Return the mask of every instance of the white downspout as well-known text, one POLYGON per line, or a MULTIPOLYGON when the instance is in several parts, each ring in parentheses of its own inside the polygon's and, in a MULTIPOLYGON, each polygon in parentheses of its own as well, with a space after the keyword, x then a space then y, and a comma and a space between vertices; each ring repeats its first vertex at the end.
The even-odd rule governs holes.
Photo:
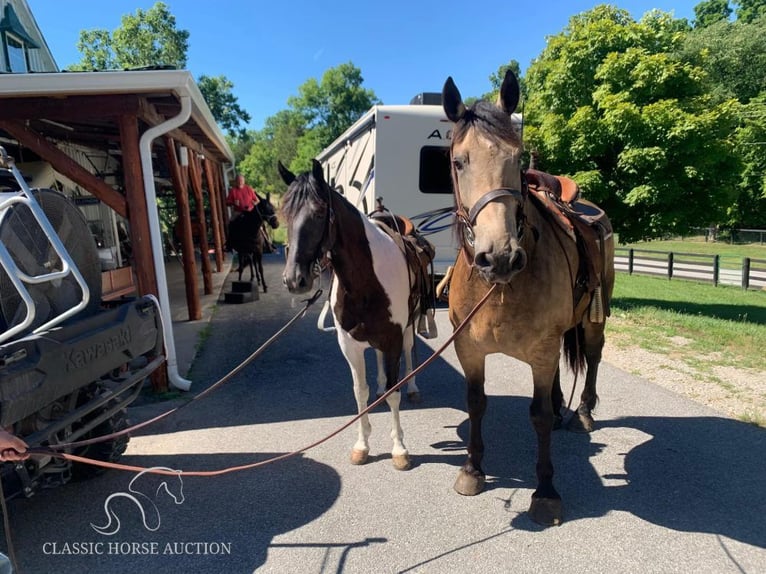
POLYGON ((161 236, 161 229, 157 207, 156 191, 154 182, 151 152, 151 145, 154 139, 186 123, 191 116, 192 104, 190 95, 180 95, 181 109, 178 115, 160 124, 149 129, 141 136, 139 145, 150 232, 150 237, 156 275, 165 348, 166 348, 168 377, 173 386, 184 391, 189 391, 192 382, 180 376, 178 368, 168 290, 161 236))

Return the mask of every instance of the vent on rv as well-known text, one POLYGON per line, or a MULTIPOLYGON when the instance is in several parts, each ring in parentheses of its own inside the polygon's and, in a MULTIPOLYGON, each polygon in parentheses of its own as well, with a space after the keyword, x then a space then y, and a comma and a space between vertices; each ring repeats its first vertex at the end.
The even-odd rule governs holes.
POLYGON ((410 105, 436 105, 441 106, 442 102, 441 93, 433 92, 424 92, 419 94, 418 94, 411 99, 410 105))

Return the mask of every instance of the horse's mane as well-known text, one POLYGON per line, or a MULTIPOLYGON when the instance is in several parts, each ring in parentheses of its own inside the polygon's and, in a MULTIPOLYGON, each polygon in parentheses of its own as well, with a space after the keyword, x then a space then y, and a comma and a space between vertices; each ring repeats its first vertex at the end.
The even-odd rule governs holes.
POLYGON ((482 135, 494 141, 509 143, 521 146, 522 142, 519 135, 513 126, 511 116, 496 105, 485 100, 479 100, 469 107, 463 116, 454 126, 452 137, 454 144, 462 141, 471 127, 475 128, 482 135))
POLYGON ((290 185, 282 200, 282 211, 284 215, 288 220, 292 220, 298 213, 307 201, 318 206, 325 206, 327 203, 326 196, 329 192, 329 188, 323 191, 321 189, 322 184, 318 182, 312 177, 310 172, 298 174, 295 179, 290 185))

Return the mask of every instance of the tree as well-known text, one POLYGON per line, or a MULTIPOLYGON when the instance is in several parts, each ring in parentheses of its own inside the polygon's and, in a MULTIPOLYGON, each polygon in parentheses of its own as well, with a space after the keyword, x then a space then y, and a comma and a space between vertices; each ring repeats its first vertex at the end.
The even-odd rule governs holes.
POLYGON ((120 68, 125 69, 153 66, 168 67, 179 69, 185 68, 189 34, 188 30, 177 30, 175 18, 163 2, 158 2, 147 11, 138 8, 135 14, 122 15, 120 26, 111 34, 105 29, 81 31, 77 46, 82 55, 82 61, 68 68, 72 70, 99 70, 120 68))
POLYGON ((303 117, 293 110, 283 110, 268 118, 263 129, 252 133, 253 142, 246 156, 238 164, 238 168, 259 193, 267 192, 281 195, 285 190, 285 186, 277 171, 277 160, 282 161, 286 165, 291 165, 296 155, 299 141, 306 131, 303 117))
POLYGON ((239 135, 243 137, 247 134, 244 126, 251 118, 249 114, 241 108, 236 97, 232 94, 233 83, 224 76, 210 77, 202 74, 198 79, 197 84, 214 117, 220 126, 226 130, 230 136, 239 135))
POLYGON ((763 16, 766 16, 766 0, 737 0, 733 3, 737 4, 736 15, 738 21, 744 23, 751 23, 763 16))
POLYGON ((738 175, 737 198, 729 208, 727 220, 722 222, 733 227, 766 227, 766 112, 766 54, 763 48, 766 44, 766 16, 749 21, 738 18, 735 22, 721 21, 701 29, 696 29, 687 36, 679 52, 679 58, 697 64, 706 71, 710 90, 720 102, 733 97, 742 104, 738 127, 731 138, 741 165, 738 175))
POLYGON ((694 7, 695 17, 694 24, 695 28, 703 28, 722 21, 727 21, 731 15, 732 11, 727 0, 705 0, 694 7))
POLYGON ((362 87, 363 79, 360 69, 350 62, 325 70, 320 83, 313 77, 298 87, 298 96, 291 96, 288 100, 288 104, 292 109, 303 117, 306 130, 305 139, 299 146, 299 156, 296 163, 290 167, 300 172, 310 168, 310 160, 314 157, 325 147, 340 135, 374 104, 380 103, 373 91, 362 87))
POLYGON ((679 59, 691 62, 705 70, 710 87, 720 99, 735 97, 744 104, 766 91, 766 18, 762 18, 750 23, 739 21, 733 22, 721 21, 703 28, 694 30, 685 37, 677 52, 679 59))
MULTIPOLYGON (((186 67, 189 35, 188 30, 177 30, 175 18, 163 2, 158 2, 147 11, 138 9, 135 14, 122 15, 120 26, 111 33, 103 29, 81 31, 77 46, 82 55, 81 61, 69 67, 70 70, 92 70, 125 69, 147 67, 167 67, 182 69, 186 67)), ((223 75, 214 77, 202 75, 198 78, 198 86, 215 119, 232 137, 236 135, 244 136, 246 132, 244 125, 250 121, 250 115, 239 106, 237 98, 233 94, 234 84, 223 75)))
POLYGON ((738 167, 729 140, 737 121, 737 102, 728 100, 717 103, 706 93, 705 72, 700 68, 673 56, 689 27, 687 22, 674 19, 668 14, 653 10, 636 23, 627 12, 608 6, 601 6, 572 18, 564 32, 549 39, 548 46, 530 68, 526 77, 529 95, 526 118, 528 146, 539 153, 544 170, 574 175, 587 197, 601 204, 608 211, 622 242, 658 237, 721 220, 731 202, 738 167))
MULTIPOLYGON (((480 98, 489 101, 495 101, 498 95, 507 71, 511 70, 519 81, 522 98, 526 96, 524 80, 521 74, 519 61, 512 59, 506 64, 499 66, 498 70, 489 76, 489 80, 492 88, 490 92, 483 94, 480 98)), ((473 103, 466 100, 466 105, 473 103)))

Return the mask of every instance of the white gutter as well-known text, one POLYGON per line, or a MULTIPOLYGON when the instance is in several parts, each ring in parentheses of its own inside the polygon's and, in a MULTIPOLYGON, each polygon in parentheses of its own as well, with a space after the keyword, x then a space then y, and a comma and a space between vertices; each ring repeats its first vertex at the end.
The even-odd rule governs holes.
POLYGON ((151 242, 160 306, 163 334, 167 358, 167 369, 170 382, 177 388, 184 391, 189 391, 192 382, 179 375, 173 330, 167 281, 161 237, 161 230, 157 206, 156 190, 154 182, 151 152, 151 147, 153 140, 186 123, 191 116, 192 106, 191 96, 187 94, 179 94, 181 109, 178 115, 160 124, 149 129, 141 136, 139 144, 151 242))

